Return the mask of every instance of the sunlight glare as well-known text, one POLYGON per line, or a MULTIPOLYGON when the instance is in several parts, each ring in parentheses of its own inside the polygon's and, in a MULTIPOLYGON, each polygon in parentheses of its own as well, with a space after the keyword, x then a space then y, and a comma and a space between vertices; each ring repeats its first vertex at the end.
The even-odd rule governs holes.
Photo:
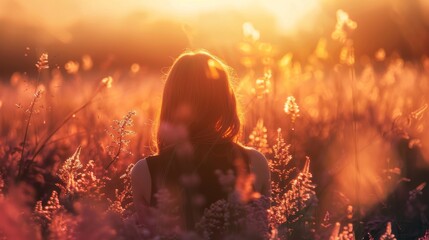
POLYGON ((163 1, 159 1, 151 3, 150 6, 157 10, 170 14, 172 16, 187 18, 209 11, 237 10, 250 9, 268 11, 271 15, 275 16, 279 30, 287 32, 295 29, 300 21, 309 16, 312 12, 317 10, 319 5, 319 0, 268 0, 264 1, 260 0, 235 0, 237 1, 221 0, 214 1, 208 0, 167 0, 163 1))

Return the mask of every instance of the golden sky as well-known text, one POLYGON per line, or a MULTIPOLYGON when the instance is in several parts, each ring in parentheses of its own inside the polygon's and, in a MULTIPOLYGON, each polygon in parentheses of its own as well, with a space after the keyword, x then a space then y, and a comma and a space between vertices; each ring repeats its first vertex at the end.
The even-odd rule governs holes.
POLYGON ((254 15, 258 15, 258 11, 270 13, 276 20, 278 29, 282 31, 290 31, 297 26, 298 21, 318 10, 320 1, 318 0, 268 0, 264 1, 256 0, 219 0, 215 1, 207 0, 163 0, 153 1, 131 0, 110 0, 106 1, 100 0, 4 0, 0 2, 0 18, 5 18, 15 22, 31 23, 35 25, 42 26, 54 35, 65 41, 69 38, 67 31, 67 27, 78 21, 89 21, 107 18, 111 20, 120 19, 137 12, 143 11, 149 13, 152 18, 169 18, 178 21, 192 21, 196 15, 211 11, 235 11, 243 14, 250 13, 254 15))
POLYGON ((172 57, 189 47, 205 48, 216 52, 219 48, 232 49, 242 38, 242 25, 246 22, 251 22, 260 33, 262 41, 279 46, 282 52, 292 51, 295 56, 305 60, 306 56, 313 51, 320 38, 329 38, 336 21, 335 11, 343 8, 359 25, 354 34, 357 53, 371 54, 382 46, 388 51, 397 50, 406 57, 418 57, 423 53, 429 53, 427 42, 429 38, 429 0, 231 0, 67 0, 0 0, 0 53, 6 60, 0 62, 8 72, 28 68, 34 57, 28 58, 27 66, 22 66, 24 51, 29 47, 32 54, 36 55, 43 51, 47 51, 56 56, 59 63, 88 54, 100 59, 109 59, 113 54, 117 61, 125 63, 140 61, 163 65, 172 57))

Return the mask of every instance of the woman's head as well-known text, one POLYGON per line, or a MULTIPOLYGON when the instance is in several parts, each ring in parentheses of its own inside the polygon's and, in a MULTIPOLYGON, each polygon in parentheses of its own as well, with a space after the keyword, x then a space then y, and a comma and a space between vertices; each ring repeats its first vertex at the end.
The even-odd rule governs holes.
POLYGON ((188 140, 194 143, 213 143, 221 141, 234 141, 240 130, 240 122, 238 114, 235 95, 231 85, 227 66, 215 57, 204 51, 199 51, 195 52, 187 52, 179 56, 175 61, 168 74, 164 89, 160 117, 160 127, 158 130, 158 149, 160 150, 169 145, 167 138, 169 133, 161 133, 163 126, 172 126, 182 128, 186 133, 188 140))

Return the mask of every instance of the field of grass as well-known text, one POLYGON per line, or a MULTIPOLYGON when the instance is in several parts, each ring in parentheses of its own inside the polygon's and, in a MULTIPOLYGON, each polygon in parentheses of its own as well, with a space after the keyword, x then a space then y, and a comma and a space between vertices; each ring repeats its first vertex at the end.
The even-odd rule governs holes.
MULTIPOLYGON (((271 167, 273 192, 268 222, 274 239, 429 239, 429 191, 427 186, 429 170, 429 129, 427 117, 429 82, 429 57, 413 61, 405 60, 397 54, 380 49, 372 56, 354 56, 353 43, 346 34, 357 26, 344 12, 339 12, 338 22, 331 39, 321 39, 307 62, 297 62, 291 53, 279 52, 277 46, 260 40, 258 31, 249 23, 243 25, 244 32, 243 41, 236 43, 238 56, 214 51, 235 69, 234 86, 241 105, 243 128, 239 142, 253 147, 265 154, 271 167), (326 42, 338 44, 339 55, 326 50, 326 42)), ((128 69, 98 70, 90 55, 69 62, 64 66, 51 66, 47 52, 35 60, 36 67, 25 73, 16 73, 0 85, 0 233, 1 239, 157 239, 171 227, 171 223, 156 217, 157 213, 147 213, 146 219, 159 219, 156 230, 142 223, 133 211, 129 172, 136 161, 154 153, 154 133, 162 94, 164 69, 146 69, 135 63, 128 69)), ((180 239, 199 239, 195 233, 179 233, 180 239)), ((245 232, 241 232, 231 238, 249 239, 245 232)))

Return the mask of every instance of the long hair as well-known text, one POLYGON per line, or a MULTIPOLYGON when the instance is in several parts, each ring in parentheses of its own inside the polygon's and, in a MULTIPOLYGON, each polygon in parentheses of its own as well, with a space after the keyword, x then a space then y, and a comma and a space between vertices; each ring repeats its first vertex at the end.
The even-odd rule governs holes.
POLYGON ((186 139, 195 144, 208 144, 220 142, 230 142, 235 141, 240 129, 240 121, 237 108, 237 101, 231 83, 229 69, 222 61, 205 51, 185 52, 178 57, 173 64, 168 73, 164 88, 158 129, 157 134, 157 142, 158 152, 175 143, 171 140, 177 132, 182 132, 186 135, 186 139))

